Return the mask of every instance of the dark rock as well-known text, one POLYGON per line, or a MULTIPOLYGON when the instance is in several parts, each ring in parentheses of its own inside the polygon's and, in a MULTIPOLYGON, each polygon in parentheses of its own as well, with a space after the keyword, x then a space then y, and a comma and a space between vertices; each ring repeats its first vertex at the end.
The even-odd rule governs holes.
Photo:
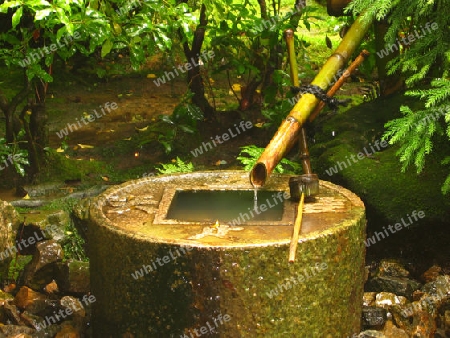
POLYGON ((377 329, 382 328, 385 323, 387 319, 387 312, 385 309, 377 307, 371 306, 363 306, 362 313, 362 325, 367 329, 377 329))
POLYGON ((90 207, 91 199, 87 198, 81 200, 74 206, 72 211, 74 216, 81 221, 85 221, 89 220, 89 211, 90 207))
POLYGON ((45 183, 47 184, 33 185, 26 186, 24 187, 28 194, 31 198, 41 197, 45 197, 61 195, 64 191, 63 186, 64 188, 64 183, 45 183))
POLYGON ((41 207, 49 203, 47 202, 49 201, 39 200, 26 200, 22 199, 20 200, 12 201, 10 202, 12 206, 16 207, 29 208, 34 208, 41 207))
POLYGON ((77 338, 81 337, 80 332, 80 331, 69 323, 63 323, 61 326, 61 331, 60 331, 56 334, 55 338, 77 338))
POLYGON ((439 276, 442 274, 442 269, 440 266, 434 265, 433 266, 423 273, 421 277, 426 283, 434 281, 439 276))
POLYGON ((74 316, 84 317, 86 316, 86 312, 83 305, 82 304, 77 298, 70 296, 65 296, 61 298, 60 302, 61 306, 67 309, 68 308, 72 310, 74 316))
POLYGON ((368 330, 361 332, 358 336, 358 338, 386 338, 386 337, 382 332, 374 330, 368 330))
POLYGON ((410 301, 412 299, 412 295, 415 290, 420 289, 421 285, 420 283, 414 280, 402 277, 376 276, 367 282, 366 285, 365 291, 369 292, 371 291, 376 292, 380 292, 384 291, 407 297, 410 301))
POLYGON ((9 302, 6 302, 3 308, 5 312, 5 315, 11 323, 17 325, 21 325, 23 324, 21 320, 20 313, 20 312, 17 308, 17 306, 9 302))
POLYGON ((386 338, 409 338, 409 335, 403 330, 397 327, 393 324, 391 320, 388 320, 385 325, 383 332, 386 338))
POLYGON ((434 338, 446 338, 450 336, 444 331, 446 330, 438 329, 437 329, 433 337, 434 338))
POLYGON ((375 302, 377 293, 375 292, 364 292, 363 299, 363 305, 366 306, 375 306, 375 302))
MULTIPOLYGON (((52 213, 48 213, 44 211, 40 213, 27 217, 27 221, 25 224, 25 230, 30 229, 29 231, 40 231, 45 239, 54 239, 58 241, 62 241, 60 237, 64 236, 64 230, 66 226, 70 223, 70 216, 68 212, 62 210, 52 213)), ((20 230, 22 238, 26 237, 23 230, 20 230)))
MULTIPOLYGON (((57 334, 56 333, 60 331, 61 327, 60 325, 56 324, 49 325, 47 324, 48 325, 44 328, 40 327, 42 328, 40 330, 36 330, 32 337, 33 338, 44 338, 53 337, 57 334)), ((44 320, 43 318, 42 321, 40 322, 41 326, 44 320)))
POLYGON ((429 294, 425 293, 420 300, 401 306, 393 308, 392 312, 394 319, 398 326, 407 332, 411 337, 432 337, 437 328, 436 321, 438 314, 438 310, 442 303, 442 298, 435 296, 430 296, 429 294))
POLYGON ((58 271, 59 271, 57 280, 61 290, 65 292, 83 294, 87 294, 90 290, 90 282, 89 263, 80 261, 70 260, 63 263, 58 263, 58 271))
POLYGON ((89 213, 91 201, 89 197, 80 201, 73 207, 72 212, 75 227, 76 227, 81 237, 87 242, 88 238, 87 233, 89 221, 89 213))
POLYGON ((84 191, 78 192, 73 193, 66 197, 64 198, 82 199, 86 198, 95 197, 109 188, 111 188, 111 185, 98 185, 90 188, 84 191))
POLYGON ((40 317, 32 314, 27 311, 24 311, 20 316, 23 323, 30 327, 34 328, 34 329, 38 330, 39 328, 38 324, 42 322, 43 320, 44 319, 40 317))
POLYGON ((42 228, 45 230, 47 239, 54 239, 60 243, 66 238, 64 229, 70 222, 70 216, 68 212, 62 210, 51 214, 47 216, 47 223, 42 228))
POLYGON ((31 337, 31 335, 36 331, 33 329, 25 326, 13 325, 1 325, 0 328, 0 332, 9 337, 12 337, 23 334, 27 335, 29 336, 21 336, 24 337, 31 337))
POLYGON ((450 310, 446 310, 444 313, 444 321, 443 319, 445 329, 449 331, 450 331, 450 310))
POLYGON ((415 317, 417 318, 417 322, 415 319, 413 322, 414 328, 412 332, 409 334, 413 337, 433 337, 434 333, 436 330, 436 326, 435 317, 431 314, 427 312, 423 311, 420 311, 415 317))
POLYGON ((407 300, 406 298, 402 296, 398 296, 392 293, 386 292, 381 292, 376 295, 375 303, 374 305, 378 307, 387 309, 387 311, 391 307, 395 305, 401 305, 406 304, 407 300))
POLYGON ((25 286, 19 290, 14 299, 14 303, 19 309, 28 311, 32 314, 38 313, 42 311, 47 307, 47 303, 48 297, 45 295, 35 291, 25 286))
POLYGON ((22 223, 17 231, 16 240, 20 255, 34 255, 36 251, 36 246, 38 242, 43 241, 45 237, 44 233, 39 226, 33 225, 27 225, 24 223, 22 223))
POLYGON ((409 271, 405 269, 403 265, 398 262, 394 260, 382 260, 379 265, 378 270, 377 276, 390 277, 408 277, 409 275, 409 271))
POLYGON ((23 277, 23 283, 35 289, 41 289, 43 288, 54 279, 56 265, 55 263, 62 260, 63 256, 63 251, 60 245, 54 240, 42 241, 36 245, 36 251, 31 262, 25 267, 23 277))
POLYGON ((431 295, 436 296, 442 298, 448 297, 450 293, 450 276, 446 275, 442 276, 438 276, 435 280, 424 285, 420 290, 431 295))

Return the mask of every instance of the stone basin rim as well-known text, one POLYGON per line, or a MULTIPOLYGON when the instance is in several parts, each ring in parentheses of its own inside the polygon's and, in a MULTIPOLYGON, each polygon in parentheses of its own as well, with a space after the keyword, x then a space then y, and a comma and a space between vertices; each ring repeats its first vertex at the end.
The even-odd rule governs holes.
MULTIPOLYGON (((98 226, 104 227, 111 231, 120 235, 154 244, 164 244, 185 247, 216 249, 240 249, 273 246, 288 246, 290 243, 290 239, 278 239, 272 242, 256 243, 239 243, 235 245, 228 243, 227 244, 209 243, 205 244, 196 240, 190 240, 181 238, 176 240, 154 237, 150 235, 137 232, 128 231, 114 224, 105 214, 102 209, 107 201, 108 196, 140 185, 145 185, 154 181, 165 182, 178 177, 187 176, 190 178, 203 178, 207 175, 235 175, 241 173, 248 176, 248 172, 241 170, 218 170, 216 171, 202 171, 190 173, 177 173, 151 177, 147 177, 125 182, 119 185, 109 188, 100 195, 91 200, 90 209, 90 218, 95 220, 98 226)), ((337 232, 342 232, 353 224, 351 220, 343 220, 327 229, 315 231, 305 234, 300 234, 299 243, 327 236, 337 232)), ((335 190, 340 194, 351 202, 353 212, 360 208, 359 213, 364 214, 364 205, 360 198, 350 191, 338 185, 325 181, 320 180, 320 186, 335 190)), ((298 175, 276 174, 272 174, 271 177, 289 177, 298 175)), ((220 189, 216 186, 209 190, 215 190, 220 189)), ((248 190, 252 190, 250 183, 248 183, 248 190)), ((288 187, 284 190, 288 192, 288 187)))

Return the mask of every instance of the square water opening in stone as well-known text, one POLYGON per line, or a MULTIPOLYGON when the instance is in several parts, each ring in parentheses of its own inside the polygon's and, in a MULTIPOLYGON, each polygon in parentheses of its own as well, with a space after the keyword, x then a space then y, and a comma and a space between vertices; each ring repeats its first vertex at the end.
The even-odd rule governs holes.
POLYGON ((180 221, 191 222, 214 222, 217 220, 220 222, 230 222, 234 220, 239 220, 243 223, 250 221, 281 221, 283 217, 283 204, 279 199, 275 199, 277 191, 258 191, 257 196, 257 201, 254 200, 254 190, 177 190, 171 202, 166 218, 180 221), (265 204, 264 208, 261 209, 261 204, 265 204))

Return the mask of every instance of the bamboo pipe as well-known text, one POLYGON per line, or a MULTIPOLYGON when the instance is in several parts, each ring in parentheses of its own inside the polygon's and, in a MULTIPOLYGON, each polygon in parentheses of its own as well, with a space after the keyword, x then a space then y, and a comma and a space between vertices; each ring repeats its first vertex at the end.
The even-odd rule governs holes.
MULTIPOLYGON (((346 80, 357 68, 370 54, 367 50, 363 50, 344 72, 340 77, 328 91, 326 96, 332 97, 340 88, 346 80)), ((313 121, 321 111, 326 104, 321 100, 309 117, 309 122, 313 122, 313 121)), ((286 152, 289 152, 291 147, 286 149, 286 152)), ((303 130, 304 128, 300 129, 303 130)), ((303 156, 303 154, 300 155, 303 156)))
MULTIPOLYGON (((259 187, 264 185, 267 178, 297 138, 297 134, 304 123, 308 120, 309 116, 319 101, 313 94, 303 94, 280 127, 260 157, 250 173, 250 183, 255 187, 259 187)), ((324 65, 311 84, 326 90, 336 73, 344 66, 348 59, 358 46, 368 30, 373 20, 362 19, 363 15, 362 13, 353 24, 337 48, 324 65)))
MULTIPOLYGON (((285 38, 288 51, 289 60, 290 68, 290 74, 292 85, 299 88, 298 71, 297 62, 294 45, 294 31, 291 29, 287 29, 285 32, 285 38)), ((304 127, 302 127, 299 134, 300 156, 301 161, 304 174, 311 174, 312 172, 307 141, 306 131, 304 127)))

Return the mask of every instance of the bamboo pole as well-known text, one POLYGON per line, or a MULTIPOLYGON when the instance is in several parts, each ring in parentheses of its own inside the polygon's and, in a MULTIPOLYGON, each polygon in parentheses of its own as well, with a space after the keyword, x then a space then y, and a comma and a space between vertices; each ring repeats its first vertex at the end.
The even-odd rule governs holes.
MULTIPOLYGON (((299 88, 298 71, 297 60, 296 58, 294 40, 294 31, 291 29, 287 29, 285 32, 285 38, 287 46, 289 59, 290 69, 290 74, 292 85, 299 88)), ((312 172, 310 161, 309 151, 308 149, 306 131, 304 127, 301 127, 299 135, 300 157, 304 174, 311 174, 312 172)))
POLYGON ((300 199, 300 201, 298 207, 297 216, 295 220, 292 238, 291 238, 289 254, 289 262, 291 263, 295 261, 296 252, 298 243, 299 236, 301 229, 303 211, 304 199, 304 193, 302 193, 300 199))
MULTIPOLYGON (((294 142, 301 127, 308 119, 312 111, 316 106, 319 101, 313 94, 303 94, 286 119, 281 125, 276 133, 253 168, 250 173, 250 181, 253 186, 263 186, 267 178, 294 142)), ((362 15, 360 15, 350 28, 338 47, 324 65, 311 84, 326 90, 337 72, 345 65, 348 59, 358 46, 368 30, 373 20, 362 20, 362 15)))

